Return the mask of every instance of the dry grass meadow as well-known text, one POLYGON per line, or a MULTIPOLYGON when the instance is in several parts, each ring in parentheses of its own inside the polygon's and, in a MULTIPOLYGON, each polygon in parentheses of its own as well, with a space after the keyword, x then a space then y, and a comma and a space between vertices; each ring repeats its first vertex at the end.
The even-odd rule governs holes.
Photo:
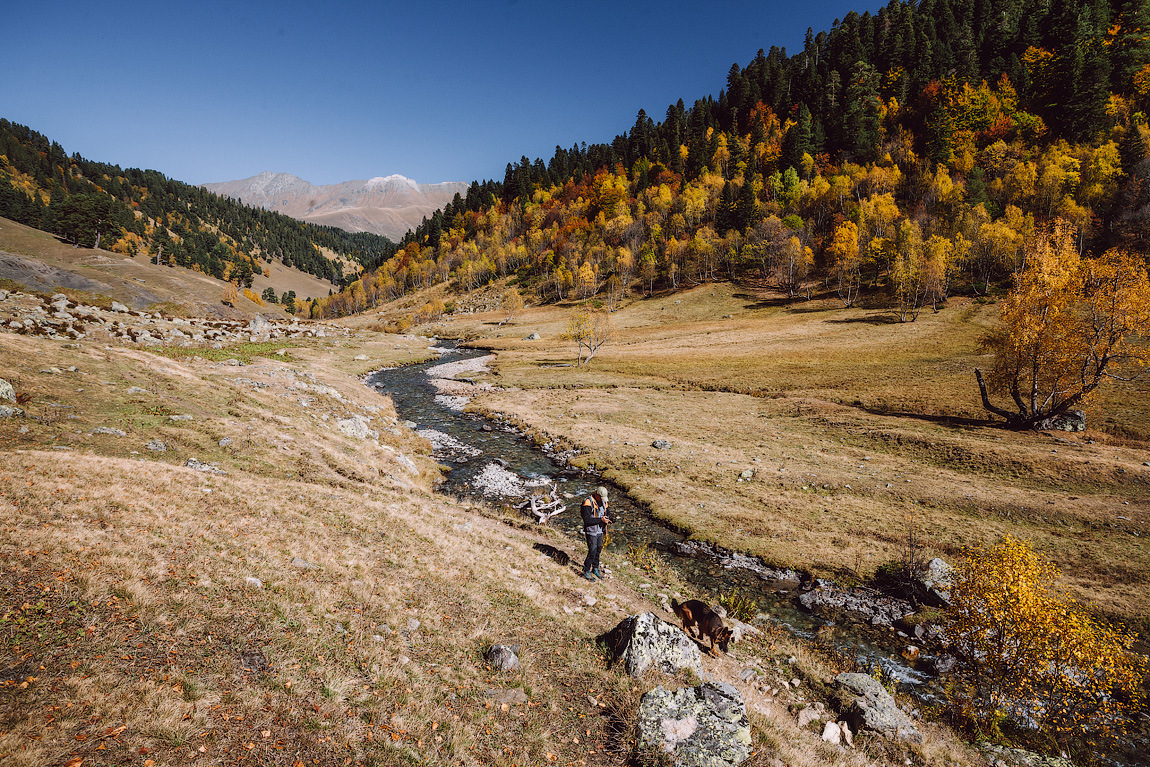
POLYGON ((528 426, 584 449, 581 460, 600 469, 661 518, 689 535, 757 554, 774 563, 850 579, 869 576, 879 564, 896 557, 913 527, 926 555, 954 560, 970 548, 1011 534, 1028 540, 1060 566, 1069 592, 1102 613, 1147 627, 1150 614, 1150 399, 1147 380, 1111 385, 1089 407, 1087 433, 1012 433, 990 424, 980 404, 972 370, 990 363, 979 351, 978 338, 996 321, 998 305, 957 298, 936 314, 926 310, 915 323, 899 323, 888 310, 843 307, 831 298, 787 303, 771 293, 721 283, 633 302, 614 314, 615 337, 587 366, 574 366, 575 344, 560 339, 570 307, 530 308, 504 326, 498 313, 457 316, 434 328, 499 352, 490 381, 506 389, 477 397, 474 407, 510 415, 528 426), (654 449, 655 439, 669 440, 672 449, 654 449))
MULTIPOLYGON (((622 765, 634 759, 634 715, 640 694, 661 680, 630 680, 607 662, 593 639, 628 615, 659 608, 661 599, 687 591, 671 574, 646 572, 623 560, 608 562, 614 577, 594 586, 530 548, 544 540, 579 555, 581 544, 518 518, 435 495, 428 445, 397 423, 390 404, 359 381, 368 370, 427 357, 427 339, 358 330, 351 337, 282 344, 283 355, 263 344, 163 355, 131 347, 0 334, 0 369, 21 396, 28 417, 0 419, 0 762, 13 767, 123 765, 622 765), (484 651, 494 642, 522 644, 523 671, 497 675, 484 665, 484 651), (345 436, 335 422, 358 414, 380 433, 378 442, 345 436), (223 473, 196 471, 189 458, 223 473)), ((732 513, 724 533, 715 506, 698 516, 688 508, 685 475, 717 505, 746 440, 768 447, 755 454, 767 463, 777 456, 883 454, 869 443, 801 442, 807 433, 845 434, 869 416, 830 402, 798 415, 792 401, 702 392, 611 367, 629 365, 621 344, 591 366, 591 376, 615 376, 628 388, 540 389, 540 382, 579 384, 589 372, 539 367, 566 354, 557 343, 542 352, 510 342, 500 356, 501 381, 515 379, 533 388, 489 402, 588 443, 589 455, 663 514, 689 527, 704 518, 716 538, 733 535, 755 549, 816 512, 816 504, 783 501, 834 497, 790 485, 789 462, 770 498, 786 515, 755 509, 760 521, 734 533, 751 512, 732 513), (632 460, 622 444, 658 433, 676 441, 678 471, 635 448, 632 460), (701 421, 677 426, 671 409, 690 405, 731 423, 705 442, 701 421), (654 423, 627 427, 612 425, 625 411, 654 423)), ((733 646, 731 655, 704 661, 707 673, 743 690, 754 727, 755 753, 747 764, 830 765, 913 764, 948 767, 978 760, 943 727, 925 724, 926 745, 907 748, 862 735, 848 752, 821 742, 814 726, 796 727, 796 708, 824 698, 837 661, 786 636, 766 634, 733 646), (759 672, 758 682, 738 681, 747 667, 759 672), (801 678, 799 689, 783 689, 789 678, 801 678)), ((761 463, 762 474, 739 490, 774 487, 776 464, 761 463)), ((798 530, 793 541, 817 550, 823 535, 798 530)), ((872 495, 853 501, 863 515, 872 495)))

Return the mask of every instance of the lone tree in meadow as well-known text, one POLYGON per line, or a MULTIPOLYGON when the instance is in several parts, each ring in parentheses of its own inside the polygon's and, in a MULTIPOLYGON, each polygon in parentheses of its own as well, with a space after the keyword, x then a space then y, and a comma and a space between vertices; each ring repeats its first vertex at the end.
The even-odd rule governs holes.
POLYGON ((569 318, 567 326, 562 338, 566 340, 574 340, 577 344, 577 358, 579 364, 584 364, 590 361, 601 346, 610 341, 613 334, 613 327, 608 313, 591 309, 584 306, 576 309, 569 318), (583 359, 583 351, 586 347, 587 357, 583 359))
POLYGON ((1122 250, 1111 250, 1096 259, 1081 259, 1074 243, 1070 225, 1058 220, 1049 235, 1038 236, 1026 259, 1026 267, 1016 275, 1014 287, 1002 304, 1000 327, 983 338, 983 347, 995 354, 994 365, 984 380, 981 369, 975 371, 985 409, 1004 418, 1012 428, 1035 428, 1085 402, 1105 379, 1128 380, 1138 375, 1150 358, 1150 348, 1132 343, 1136 337, 1150 333, 1150 282, 1142 259, 1122 250), (1014 410, 992 404, 990 393, 1011 398, 1014 410))
POLYGON ((506 314, 503 323, 511 322, 515 315, 523 309, 525 305, 523 298, 516 287, 510 287, 500 298, 501 307, 506 314))

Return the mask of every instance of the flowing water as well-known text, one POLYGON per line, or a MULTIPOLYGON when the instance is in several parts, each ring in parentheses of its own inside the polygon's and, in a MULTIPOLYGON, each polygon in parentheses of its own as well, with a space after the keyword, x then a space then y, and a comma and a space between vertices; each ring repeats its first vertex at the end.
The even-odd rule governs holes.
MULTIPOLYGON (((415 422, 417 432, 429 438, 435 447, 433 456, 450 470, 439 490, 448 495, 517 504, 527 496, 499 496, 481 490, 494 467, 523 480, 522 493, 540 492, 555 485, 567 509, 547 523, 565 532, 571 541, 563 547, 578 564, 585 553, 578 509, 583 499, 605 481, 600 476, 558 463, 543 450, 510 428, 462 411, 452 397, 441 396, 430 380, 427 369, 449 361, 462 361, 486 355, 484 351, 447 347, 439 360, 374 372, 367 379, 367 385, 392 398, 399 418, 415 422)), ((676 547, 685 537, 655 520, 617 488, 610 488, 610 514, 612 521, 602 563, 610 569, 613 561, 625 557, 630 546, 660 550, 682 579, 704 594, 713 595, 738 590, 741 596, 752 598, 767 618, 803 638, 812 638, 829 624, 797 607, 789 594, 796 584, 764 579, 751 570, 726 568, 713 557, 679 555, 676 547)), ((931 677, 911 667, 894 654, 894 644, 881 648, 871 636, 852 635, 838 629, 831 638, 839 651, 857 657, 864 667, 881 666, 892 679, 921 689, 926 698, 931 677)))

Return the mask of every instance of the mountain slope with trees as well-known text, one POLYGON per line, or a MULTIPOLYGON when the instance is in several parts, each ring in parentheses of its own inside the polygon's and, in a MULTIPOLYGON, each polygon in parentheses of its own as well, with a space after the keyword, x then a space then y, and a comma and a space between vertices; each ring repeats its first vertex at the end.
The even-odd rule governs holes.
POLYGON ((99 247, 132 256, 145 256, 157 263, 188 267, 250 288, 253 274, 263 270, 261 263, 275 260, 339 285, 344 281, 344 262, 370 266, 395 253, 395 245, 384 237, 301 222, 281 214, 252 207, 169 178, 154 170, 125 169, 69 154, 57 143, 24 126, 0 118, 0 216, 53 233, 83 247, 99 247))
POLYGON ((903 320, 913 320, 927 303, 935 307, 955 288, 979 294, 1006 280, 1024 261, 1024 244, 1058 218, 1069 221, 1079 251, 1099 253, 1115 244, 1144 253, 1150 212, 1145 114, 1150 110, 1150 11, 1139 0, 893 0, 874 15, 850 13, 826 32, 809 31, 802 51, 793 55, 775 46, 744 67, 732 65, 720 95, 669 106, 661 123, 640 110, 632 128, 609 143, 557 148, 550 161, 524 158, 508 165, 503 180, 478 183, 403 239, 396 255, 337 295, 314 303, 313 316, 346 314, 442 280, 451 279, 470 290, 494 278, 516 275, 543 300, 604 296, 610 306, 625 295, 722 279, 762 279, 795 297, 820 279, 849 305, 862 293, 883 289, 903 320))

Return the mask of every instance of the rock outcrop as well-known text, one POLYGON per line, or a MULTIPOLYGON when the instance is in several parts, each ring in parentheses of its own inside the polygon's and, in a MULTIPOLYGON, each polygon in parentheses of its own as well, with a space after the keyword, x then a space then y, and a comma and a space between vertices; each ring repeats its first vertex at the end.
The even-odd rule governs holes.
POLYGON ((612 652, 615 659, 623 661, 626 672, 632 676, 640 676, 649 669, 656 669, 671 674, 687 668, 701 675, 701 654, 697 644, 678 627, 664 621, 653 613, 644 613, 626 618, 612 630, 600 638, 612 652))
POLYGON ((872 677, 859 673, 842 673, 835 678, 836 685, 854 698, 842 713, 840 718, 849 724, 853 731, 870 730, 890 739, 919 744, 923 742, 922 736, 914 722, 898 705, 882 685, 872 677))
POLYGON ((657 748, 670 755, 672 763, 678 767, 733 767, 744 761, 750 754, 751 733, 743 699, 735 688, 723 682, 708 682, 699 686, 670 691, 657 687, 645 694, 641 700, 638 725, 640 747, 657 748))

